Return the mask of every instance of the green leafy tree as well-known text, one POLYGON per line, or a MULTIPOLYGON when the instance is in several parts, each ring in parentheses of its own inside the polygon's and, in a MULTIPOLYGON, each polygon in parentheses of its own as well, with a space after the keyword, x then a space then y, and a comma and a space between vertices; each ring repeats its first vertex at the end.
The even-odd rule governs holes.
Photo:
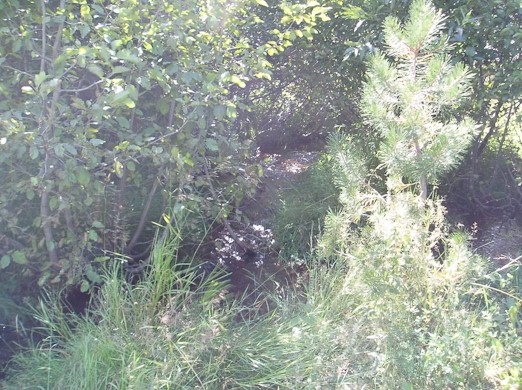
POLYGON ((428 185, 457 164, 471 141, 475 130, 475 123, 469 118, 455 118, 452 112, 460 100, 469 93, 469 73, 462 63, 453 64, 447 54, 449 47, 446 37, 441 37, 444 19, 441 13, 434 10, 430 4, 423 1, 416 1, 412 3, 409 20, 402 26, 396 17, 386 18, 384 25, 386 52, 393 60, 387 59, 384 53, 378 52, 371 57, 361 105, 366 118, 380 133, 383 139, 379 155, 390 176, 395 179, 403 177, 420 184, 420 196, 425 201, 428 196, 428 185))
MULTIPOLYGON (((266 58, 283 51, 292 37, 280 39, 270 33, 269 39, 256 39, 244 32, 264 24, 256 12, 269 6, 264 0, 247 0, 234 3, 198 1, 102 1, 66 0, 30 2, 11 0, 0 4, 0 179, 3 183, 0 201, 1 269, 14 263, 30 263, 26 270, 40 276, 40 285, 51 279, 57 283, 64 277, 70 282, 83 272, 93 281, 99 280, 91 267, 92 260, 105 261, 104 250, 135 256, 143 249, 144 228, 158 218, 169 199, 191 204, 207 217, 230 213, 231 204, 239 202, 244 194, 255 189, 255 171, 246 169, 245 157, 249 154, 249 139, 230 125, 246 107, 240 91, 257 80, 270 78, 270 63, 266 58), (234 177, 220 186, 210 183, 224 177, 234 177), (213 194, 208 189, 217 186, 213 194)), ((276 7, 281 25, 290 25, 296 20, 312 35, 312 25, 327 11, 316 4, 300 7, 284 3, 290 13, 276 7)))
POLYGON ((516 132, 522 105, 522 39, 520 2, 516 0, 494 1, 459 0, 450 2, 435 2, 448 16, 448 23, 450 39, 453 44, 452 55, 461 62, 465 63, 474 74, 472 82, 472 96, 460 110, 473 118, 479 125, 479 134, 474 140, 465 166, 446 180, 448 184, 448 200, 464 211, 481 212, 494 212, 499 215, 503 212, 513 215, 518 213, 522 205, 522 193, 520 189, 519 158, 522 146, 516 132))

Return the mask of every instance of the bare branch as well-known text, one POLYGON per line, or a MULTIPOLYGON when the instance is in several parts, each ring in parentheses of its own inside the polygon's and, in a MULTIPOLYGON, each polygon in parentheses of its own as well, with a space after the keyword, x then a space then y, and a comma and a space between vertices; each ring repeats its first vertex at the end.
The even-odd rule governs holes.
POLYGON ((131 240, 124 250, 124 253, 127 254, 135 247, 137 243, 139 238, 143 232, 145 226, 146 220, 150 210, 154 196, 157 190, 159 183, 159 179, 155 178, 153 185, 147 196, 147 200, 142 211, 139 223, 133 236, 131 240))
POLYGON ((85 87, 77 89, 62 89, 62 92, 77 93, 88 90, 99 84, 103 82, 103 80, 99 80, 99 81, 93 83, 85 87))
POLYGON ((46 32, 46 13, 45 0, 39 0, 41 1, 42 23, 42 50, 41 57, 40 70, 41 72, 45 72, 45 67, 46 47, 47 43, 46 32))

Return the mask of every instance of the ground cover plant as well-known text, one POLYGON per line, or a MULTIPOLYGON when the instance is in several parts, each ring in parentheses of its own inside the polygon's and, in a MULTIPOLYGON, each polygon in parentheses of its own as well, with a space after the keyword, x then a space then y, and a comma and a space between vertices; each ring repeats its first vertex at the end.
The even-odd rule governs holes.
MULTIPOLYGON (((435 216, 411 202, 413 194, 406 194, 389 207, 383 208, 359 233, 359 245, 348 245, 333 256, 310 263, 303 287, 282 295, 273 290, 264 291, 257 299, 270 302, 272 311, 255 310, 256 304, 243 305, 243 298, 233 298, 228 294, 226 277, 217 270, 202 281, 197 268, 176 255, 182 232, 175 226, 165 225, 153 251, 152 267, 145 278, 136 284, 126 282, 116 269, 107 273, 105 281, 86 315, 65 314, 55 298, 44 300, 36 311, 44 338, 38 345, 15 357, 3 387, 7 389, 41 388, 50 389, 147 388, 170 389, 250 389, 269 388, 292 389, 330 388, 516 388, 520 383, 521 352, 519 306, 522 287, 520 270, 513 266, 490 274, 484 273, 484 260, 470 252, 465 235, 459 233, 446 238, 447 251, 444 265, 426 261, 431 255, 431 247, 421 240, 412 240, 412 235, 425 232, 435 216), (412 233, 397 241, 391 232, 407 228, 412 233), (385 219, 391 220, 388 230, 374 229, 385 219)), ((434 202, 427 207, 433 212, 441 208, 434 202)), ((439 231, 433 235, 445 236, 439 231)))

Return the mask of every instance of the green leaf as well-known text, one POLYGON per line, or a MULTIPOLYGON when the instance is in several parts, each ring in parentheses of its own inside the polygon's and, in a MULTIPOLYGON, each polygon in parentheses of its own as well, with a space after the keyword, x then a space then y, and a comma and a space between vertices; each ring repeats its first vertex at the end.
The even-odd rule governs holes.
POLYGON ((65 144, 67 143, 63 144, 63 145, 66 151, 70 153, 72 155, 77 155, 77 152, 74 146, 70 144, 65 144))
POLYGON ((137 82, 140 83, 138 84, 147 90, 150 90, 151 88, 151 84, 149 78, 144 76, 141 76, 137 78, 137 82))
POLYGON ((87 293, 90 289, 90 284, 87 280, 83 280, 81 283, 80 287, 80 291, 83 293, 87 293))
POLYGON ((255 74, 256 77, 261 79, 265 78, 264 79, 270 80, 272 79, 270 74, 266 72, 259 72, 255 74))
POLYGON ((87 55, 91 51, 89 47, 83 46, 78 49, 78 55, 83 56, 87 55))
POLYGON ((204 117, 200 117, 197 122, 199 129, 202 130, 206 129, 206 121, 204 117))
POLYGON ((65 149, 63 144, 55 144, 53 148, 55 152, 56 156, 62 158, 64 155, 65 149))
POLYGON ((123 165, 120 161, 116 160, 115 159, 113 167, 114 171, 117 175, 118 177, 122 177, 123 173, 123 165))
POLYGON ((127 67, 123 66, 116 66, 112 69, 112 73, 115 74, 125 73, 130 71, 131 69, 127 67))
POLYGON ((366 15, 363 9, 359 7, 355 6, 349 6, 345 8, 343 8, 342 15, 345 19, 358 20, 365 19, 366 15))
POLYGON ((213 110, 214 116, 217 118, 215 119, 221 120, 224 118, 226 111, 226 107, 223 105, 216 105, 213 110))
POLYGON ((141 61, 139 57, 131 52, 131 51, 127 49, 123 49, 117 53, 117 57, 120 59, 125 60, 131 63, 135 64, 139 64, 141 61))
POLYGON ((182 74, 181 78, 184 83, 188 84, 192 83, 191 82, 194 78, 194 72, 186 72, 182 74))
POLYGON ((91 32, 91 29, 89 25, 84 23, 79 26, 80 34, 81 32, 81 37, 84 38, 91 32))
POLYGON ((152 52, 153 48, 153 47, 149 42, 145 41, 143 43, 143 47, 148 51, 152 52))
POLYGON ((94 138, 92 139, 89 140, 89 141, 93 146, 97 146, 101 145, 105 143, 105 141, 100 139, 94 138))
POLYGON ((59 202, 58 198, 55 196, 54 196, 50 198, 49 202, 49 206, 51 210, 56 210, 58 208, 59 202))
POLYGON ((270 46, 267 50, 267 54, 270 56, 274 56, 274 55, 278 54, 278 52, 275 48, 271 47, 270 46))
POLYGON ((40 86, 43 81, 45 81, 45 80, 47 76, 45 73, 45 72, 42 71, 35 75, 35 84, 37 88, 40 86))
POLYGON ((98 222, 97 220, 92 223, 92 227, 100 229, 103 229, 104 227, 103 223, 99 221, 98 222))
POLYGON ((219 148, 216 140, 212 138, 207 138, 205 141, 206 146, 208 150, 213 151, 215 152, 219 150, 219 148))
POLYGON ((99 65, 95 64, 91 64, 87 66, 87 70, 101 79, 102 78, 104 77, 104 72, 102 68, 99 65))
POLYGON ((86 268, 86 276, 91 282, 96 283, 100 283, 102 280, 101 276, 93 269, 92 265, 89 264, 86 268))
POLYGON ((34 160, 39 157, 39 152, 36 146, 35 145, 31 145, 29 152, 29 155, 32 160, 34 160))
POLYGON ((12 259, 15 263, 20 264, 22 265, 27 263, 27 259, 24 253, 20 251, 15 251, 12 255, 12 259))
POLYGON ((90 16, 90 11, 91 11, 90 7, 86 4, 82 4, 80 8, 80 14, 82 18, 84 18, 90 16))
POLYGON ((88 236, 89 240, 94 241, 98 241, 99 237, 96 231, 91 229, 91 230, 88 231, 88 236))
POLYGON ((268 3, 264 0, 255 0, 257 4, 258 4, 265 7, 269 7, 268 3))
POLYGON ((184 163, 190 166, 190 167, 194 167, 195 164, 191 157, 191 155, 187 153, 184 157, 183 159, 184 163))
POLYGON ((113 104, 115 103, 119 103, 122 100, 128 97, 129 93, 130 92, 126 89, 113 93, 115 94, 110 99, 113 104))
POLYGON ((170 110, 170 106, 169 102, 165 99, 161 99, 158 101, 157 108, 162 115, 166 115, 169 111, 170 110))
POLYGON ((118 116, 115 118, 118 123, 119 126, 124 129, 130 129, 130 123, 129 119, 126 118, 122 116, 118 116))
POLYGON ((172 75, 179 72, 179 68, 178 64, 174 63, 171 63, 166 69, 168 75, 172 75))
POLYGON ((51 275, 50 271, 45 271, 40 277, 37 283, 38 285, 38 286, 42 287, 47 281, 49 279, 51 275))
POLYGON ((21 89, 22 93, 33 95, 34 95, 35 92, 33 88, 29 86, 22 86, 21 89))
POLYGON ((78 169, 77 173, 76 174, 76 178, 79 184, 84 186, 88 184, 89 184, 91 178, 90 175, 86 169, 82 167, 83 168, 78 169))
POLYGON ((237 111, 235 106, 234 105, 230 105, 226 107, 227 116, 231 119, 235 119, 237 116, 237 111))
POLYGON ((11 261, 11 257, 8 255, 4 255, 0 260, 0 269, 4 269, 8 267, 10 265, 11 261))
POLYGON ((111 100, 111 104, 116 106, 120 106, 123 105, 128 107, 129 108, 133 108, 135 107, 135 103, 129 96, 131 92, 130 88, 118 92, 113 95, 111 100))
POLYGON ((241 88, 245 88, 246 85, 244 81, 243 81, 236 75, 232 75, 230 79, 231 82, 237 85, 241 88))
POLYGON ((473 57, 476 53, 476 51, 474 47, 470 46, 468 46, 465 51, 466 55, 469 57, 473 57))
POLYGON ((135 108, 136 104, 135 103, 132 99, 128 98, 122 101, 122 104, 128 107, 129 108, 135 108))

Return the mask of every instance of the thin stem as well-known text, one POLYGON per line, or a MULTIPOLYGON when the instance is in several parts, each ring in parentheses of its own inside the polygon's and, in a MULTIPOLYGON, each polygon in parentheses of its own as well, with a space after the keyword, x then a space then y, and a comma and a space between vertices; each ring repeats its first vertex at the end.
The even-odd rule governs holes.
POLYGON ((142 211, 139 223, 133 236, 131 240, 124 250, 124 253, 127 254, 135 247, 144 229, 147 217, 149 214, 153 199, 159 185, 159 179, 155 178, 153 185, 147 196, 147 200, 142 211))
POLYGON ((47 43, 46 32, 46 13, 45 0, 41 0, 42 23, 42 48, 41 57, 40 70, 41 72, 45 72, 45 67, 46 47, 47 43))
MULTIPOLYGON (((65 14, 63 11, 63 13, 60 17, 60 21, 57 28, 57 33, 53 47, 52 56, 53 62, 58 56, 58 54, 61 48, 62 40, 63 28, 65 20, 65 14)), ((65 0, 61 0, 59 6, 59 10, 65 11, 65 7, 66 3, 65 0)))

